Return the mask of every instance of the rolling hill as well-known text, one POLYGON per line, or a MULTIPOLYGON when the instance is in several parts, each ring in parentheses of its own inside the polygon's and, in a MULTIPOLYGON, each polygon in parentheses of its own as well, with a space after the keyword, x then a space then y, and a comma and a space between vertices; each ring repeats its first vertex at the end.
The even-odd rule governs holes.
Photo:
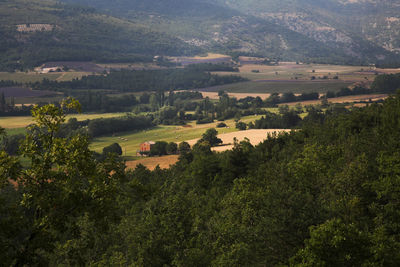
POLYGON ((286 60, 295 60, 319 62, 355 64, 370 64, 380 61, 399 60, 398 51, 400 51, 400 20, 397 15, 400 8, 396 1, 354 0, 329 0, 325 1, 313 0, 170 0, 131 0, 108 1, 104 0, 64 0, 64 2, 85 4, 116 16, 125 18, 131 21, 140 22, 160 31, 176 36, 187 43, 205 49, 217 50, 224 53, 258 55, 286 60))
POLYGON ((45 61, 72 60, 123 61, 127 62, 149 60, 155 55, 185 55, 202 53, 208 51, 237 55, 261 56, 279 60, 343 64, 400 63, 400 5, 393 0, 378 1, 374 0, 280 0, 152 0, 63 0, 59 2, 51 0, 2 0, 0 4, 0 33, 3 37, 0 41, 0 68, 5 69, 29 68, 45 61))
POLYGON ((197 53, 201 50, 188 44, 177 38, 154 30, 143 24, 135 23, 97 12, 93 8, 74 5, 68 5, 50 0, 2 0, 0 4, 0 62, 0 68, 8 70, 30 68, 43 62, 60 60, 71 61, 88 61, 92 60, 105 61, 129 61, 152 60, 152 56, 161 54, 174 55, 190 54, 197 53))

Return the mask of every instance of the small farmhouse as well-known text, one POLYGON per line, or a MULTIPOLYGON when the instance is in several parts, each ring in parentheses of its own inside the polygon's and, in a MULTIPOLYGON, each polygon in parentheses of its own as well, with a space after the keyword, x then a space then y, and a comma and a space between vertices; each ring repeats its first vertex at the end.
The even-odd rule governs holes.
POLYGON ((149 153, 151 149, 151 147, 156 143, 152 141, 148 141, 146 142, 145 142, 141 144, 140 145, 140 153, 149 153))

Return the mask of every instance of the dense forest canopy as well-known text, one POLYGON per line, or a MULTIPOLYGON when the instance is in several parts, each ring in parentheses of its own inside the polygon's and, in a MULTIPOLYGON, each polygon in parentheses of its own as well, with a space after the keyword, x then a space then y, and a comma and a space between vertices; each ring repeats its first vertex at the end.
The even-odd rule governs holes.
POLYGON ((79 109, 79 104, 72 100, 63 103, 62 109, 53 105, 38 107, 33 110, 35 124, 31 126, 20 148, 20 154, 31 163, 24 169, 16 157, 0 151, 0 226, 0 261, 6 265, 89 265, 200 266, 253 266, 266 265, 319 266, 396 266, 400 260, 399 196, 400 158, 400 93, 379 104, 374 104, 347 112, 333 112, 311 119, 298 130, 272 137, 255 147, 245 141, 236 144, 232 150, 221 153, 212 152, 206 141, 181 154, 179 162, 170 169, 149 171, 141 165, 132 171, 127 171, 117 155, 111 153, 104 161, 97 161, 88 147, 90 141, 82 134, 60 137, 57 133, 65 119, 64 110, 72 108, 79 109))

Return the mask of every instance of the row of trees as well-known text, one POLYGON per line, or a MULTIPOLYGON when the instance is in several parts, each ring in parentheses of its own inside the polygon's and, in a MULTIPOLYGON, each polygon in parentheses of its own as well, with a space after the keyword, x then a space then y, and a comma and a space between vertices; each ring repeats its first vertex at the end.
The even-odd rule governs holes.
POLYGON ((134 92, 155 91, 159 90, 166 91, 175 89, 182 90, 214 86, 245 81, 242 77, 233 75, 229 76, 221 76, 200 70, 188 68, 182 69, 171 69, 149 70, 112 70, 108 73, 103 75, 91 75, 69 81, 52 81, 45 79, 40 82, 30 83, 29 86, 38 90, 52 90, 65 91, 70 89, 74 90, 79 89, 105 89, 129 92, 134 92))

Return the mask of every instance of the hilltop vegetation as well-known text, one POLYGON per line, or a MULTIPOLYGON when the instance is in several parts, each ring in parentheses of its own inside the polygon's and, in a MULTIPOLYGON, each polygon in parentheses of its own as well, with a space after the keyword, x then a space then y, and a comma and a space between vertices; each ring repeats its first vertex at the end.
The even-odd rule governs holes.
POLYGON ((266 57, 274 61, 278 60, 346 64, 370 64, 377 63, 383 66, 397 66, 399 59, 397 52, 399 48, 398 39, 400 20, 396 14, 397 7, 394 3, 375 6, 376 14, 369 13, 367 4, 344 5, 330 1, 324 4, 319 1, 298 0, 294 1, 231 1, 171 0, 167 1, 153 0, 118 1, 90 0, 83 1, 67 0, 60 2, 53 0, 15 0, 5 0, 0 2, 0 32, 2 36, 0 43, 0 70, 29 69, 48 61, 81 61, 128 62, 151 61, 155 55, 168 55, 166 56, 197 54, 207 51, 216 51, 234 56, 249 55, 266 57))
POLYGON ((37 66, 46 61, 90 61, 94 60, 108 62, 135 61, 152 60, 153 56, 161 54, 170 55, 182 55, 201 51, 188 45, 176 38, 160 32, 152 30, 148 26, 123 20, 96 12, 93 8, 76 5, 67 5, 51 0, 46 1, 36 0, 32 1, 22 0, 7 0, 0 2, 0 32, 2 36, 0 46, 1 61, 0 62, 0 70, 10 70, 30 68, 37 66), (27 31, 17 31, 17 25, 29 25, 44 24, 50 25, 48 30, 27 31))
POLYGON ((276 1, 272 0, 252 0, 242 1, 234 0, 226 1, 196 0, 182 1, 172 0, 166 1, 154 0, 150 1, 138 0, 133 1, 123 0, 111 5, 109 1, 101 0, 88 0, 84 1, 70 0, 63 0, 69 3, 80 3, 93 7, 113 15, 144 23, 154 28, 178 37, 187 42, 201 48, 214 50, 235 55, 258 55, 281 60, 296 60, 308 62, 320 62, 340 64, 365 64, 389 62, 399 62, 399 57, 397 53, 399 46, 397 40, 400 24, 398 16, 398 7, 394 1, 377 2, 372 4, 361 2, 349 4, 334 0, 327 1, 293 0, 276 1))

